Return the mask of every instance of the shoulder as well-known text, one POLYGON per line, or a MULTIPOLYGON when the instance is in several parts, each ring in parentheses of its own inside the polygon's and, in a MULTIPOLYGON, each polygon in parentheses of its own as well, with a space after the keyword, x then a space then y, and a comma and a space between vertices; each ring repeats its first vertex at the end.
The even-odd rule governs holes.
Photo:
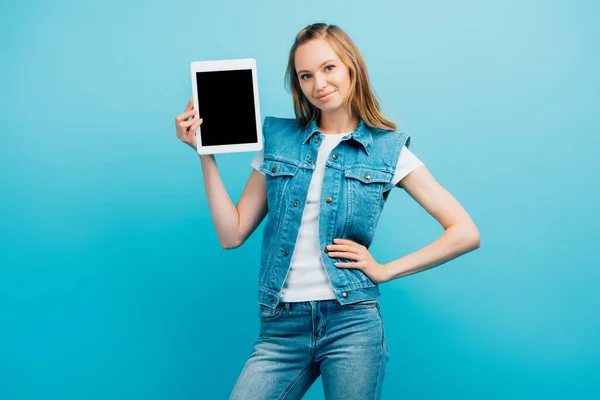
POLYGON ((295 138, 301 133, 302 129, 297 122, 295 118, 284 118, 272 116, 267 116, 262 127, 264 142, 265 154, 271 154, 280 151, 289 146, 297 145, 297 140, 290 140, 290 138, 295 138))
POLYGON ((373 140, 380 142, 382 146, 390 146, 397 147, 398 153, 400 150, 403 146, 410 147, 411 135, 403 130, 389 130, 378 128, 371 128, 373 140))
POLYGON ((272 116, 266 116, 264 124, 265 129, 273 130, 274 129, 278 130, 285 129, 299 129, 300 127, 297 122, 296 118, 287 118, 272 116))

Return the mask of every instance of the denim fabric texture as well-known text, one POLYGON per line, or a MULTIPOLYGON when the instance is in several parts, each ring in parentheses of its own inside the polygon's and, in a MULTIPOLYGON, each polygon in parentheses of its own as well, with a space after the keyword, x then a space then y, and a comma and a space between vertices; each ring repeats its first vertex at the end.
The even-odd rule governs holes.
MULTIPOLYGON (((325 166, 319 212, 319 239, 322 261, 338 301, 342 305, 377 298, 379 294, 378 286, 360 270, 337 268, 334 264, 338 262, 352 262, 350 260, 327 256, 326 246, 333 243, 334 237, 352 240, 369 248, 373 239, 374 232, 390 190, 384 191, 387 183, 391 182, 402 146, 410 146, 410 134, 368 127, 361 118, 356 129, 343 137, 341 141, 329 154, 325 166)), ((266 117, 263 126, 264 161, 258 169, 265 174, 268 200, 268 213, 262 240, 258 286, 258 303, 274 310, 280 302, 279 296, 287 275, 299 230, 310 182, 314 171, 319 147, 323 137, 315 121, 305 128, 301 127, 294 118, 266 117)))
POLYGON ((371 299, 343 306, 336 300, 296 302, 280 302, 274 309, 259 304, 260 329, 258 338, 230 395, 230 400, 300 400, 320 375, 326 400, 354 399, 359 400, 377 400, 381 398, 383 381, 389 356, 378 299, 371 299))

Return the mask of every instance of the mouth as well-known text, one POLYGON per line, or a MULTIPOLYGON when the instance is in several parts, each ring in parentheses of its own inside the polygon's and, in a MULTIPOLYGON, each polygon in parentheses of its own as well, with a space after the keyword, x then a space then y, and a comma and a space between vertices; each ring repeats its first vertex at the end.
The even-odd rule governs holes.
POLYGON ((335 91, 331 91, 331 92, 325 94, 317 97, 317 99, 322 100, 326 99, 332 95, 335 91))

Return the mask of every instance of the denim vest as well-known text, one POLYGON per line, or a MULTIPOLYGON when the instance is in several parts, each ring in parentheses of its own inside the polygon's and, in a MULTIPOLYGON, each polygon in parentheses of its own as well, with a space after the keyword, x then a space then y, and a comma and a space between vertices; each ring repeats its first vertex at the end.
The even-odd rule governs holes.
MULTIPOLYGON (((333 238, 345 238, 361 244, 368 248, 371 244, 376 226, 390 191, 383 191, 393 178, 401 148, 410 145, 410 134, 368 127, 361 118, 355 131, 343 137, 340 143, 329 154, 324 168, 318 225, 322 261, 337 299, 342 305, 379 297, 378 286, 358 269, 337 268, 333 263, 354 261, 327 256, 326 246, 333 243, 333 238)), ((309 186, 313 173, 322 136, 315 119, 305 130, 292 118, 266 117, 263 126, 264 161, 258 169, 265 174, 268 204, 268 217, 264 228, 260 259, 258 290, 258 303, 274 309, 280 301, 279 295, 286 279, 299 230, 309 186)))

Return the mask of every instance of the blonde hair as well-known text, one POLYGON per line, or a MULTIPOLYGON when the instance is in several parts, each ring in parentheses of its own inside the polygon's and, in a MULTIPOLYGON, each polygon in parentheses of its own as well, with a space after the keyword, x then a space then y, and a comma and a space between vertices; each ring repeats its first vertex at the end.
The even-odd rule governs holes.
POLYGON ((296 119, 301 126, 305 128, 314 120, 318 118, 320 110, 311 103, 303 94, 295 66, 295 54, 298 47, 312 40, 323 38, 330 44, 341 61, 348 67, 351 82, 349 91, 343 100, 343 106, 362 119, 368 126, 387 130, 397 130, 396 125, 382 115, 380 109, 379 102, 370 84, 365 62, 356 45, 344 31, 335 25, 329 25, 322 23, 316 23, 307 26, 296 35, 295 41, 290 50, 287 68, 285 76, 286 88, 291 91, 296 119))

